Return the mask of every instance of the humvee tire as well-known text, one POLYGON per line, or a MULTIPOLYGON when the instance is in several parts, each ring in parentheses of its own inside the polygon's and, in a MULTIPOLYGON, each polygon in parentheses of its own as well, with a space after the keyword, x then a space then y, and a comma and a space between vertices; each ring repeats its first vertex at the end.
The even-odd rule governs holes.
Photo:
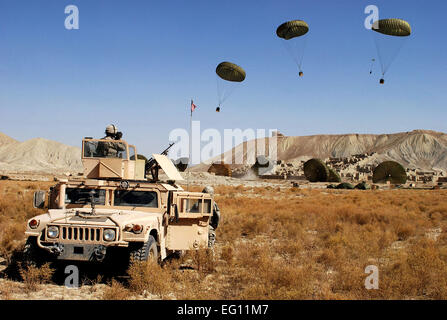
POLYGON ((26 242, 24 247, 23 254, 23 262, 28 266, 38 267, 41 263, 41 259, 38 258, 42 255, 42 252, 37 245, 37 238, 35 237, 29 237, 26 242))
POLYGON ((157 243, 155 239, 152 235, 150 235, 147 242, 140 244, 138 244, 136 248, 132 249, 130 252, 130 262, 139 261, 146 261, 151 260, 157 262, 158 262, 159 258, 158 252, 157 243))

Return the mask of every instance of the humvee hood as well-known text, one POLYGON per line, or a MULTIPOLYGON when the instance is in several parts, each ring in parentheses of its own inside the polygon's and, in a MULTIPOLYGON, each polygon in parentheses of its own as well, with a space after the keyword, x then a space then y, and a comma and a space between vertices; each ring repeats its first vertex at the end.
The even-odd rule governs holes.
POLYGON ((146 220, 151 219, 158 220, 159 213, 151 213, 143 212, 141 217, 138 216, 138 211, 132 210, 101 209, 95 209, 95 214, 92 214, 92 210, 89 208, 78 208, 74 209, 69 209, 49 210, 48 214, 50 218, 51 223, 62 223, 86 225, 116 226, 123 226, 128 223, 133 223, 138 221, 143 218, 146 220))

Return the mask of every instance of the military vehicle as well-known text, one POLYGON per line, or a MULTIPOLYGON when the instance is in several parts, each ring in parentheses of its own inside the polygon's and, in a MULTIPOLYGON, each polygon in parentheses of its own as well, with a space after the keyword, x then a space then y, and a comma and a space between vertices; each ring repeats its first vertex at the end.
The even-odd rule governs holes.
POLYGON ((161 261, 171 254, 207 247, 212 242, 209 238, 209 223, 213 213, 214 204, 213 195, 208 193, 186 191, 176 183, 183 180, 173 163, 166 157, 167 149, 161 154, 153 154, 149 161, 138 155, 135 147, 122 140, 84 138, 82 142, 82 161, 84 169, 83 175, 60 180, 47 192, 38 190, 34 195, 34 208, 49 208, 47 213, 34 217, 27 222, 26 236, 27 240, 24 251, 24 257, 27 262, 64 260, 73 261, 104 262, 116 255, 122 257, 118 252, 123 253, 130 261, 135 260, 144 261, 151 259, 161 261), (160 169, 164 171, 166 178, 163 182, 158 178, 160 169))

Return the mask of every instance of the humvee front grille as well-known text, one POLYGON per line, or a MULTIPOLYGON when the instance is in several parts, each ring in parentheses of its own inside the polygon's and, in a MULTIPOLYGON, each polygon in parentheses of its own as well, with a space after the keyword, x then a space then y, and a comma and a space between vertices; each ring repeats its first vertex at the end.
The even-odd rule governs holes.
POLYGON ((98 242, 102 240, 102 228, 79 227, 69 226, 62 226, 60 232, 60 236, 61 240, 75 240, 79 241, 98 242))
MULTIPOLYGON (((104 228, 100 227, 71 226, 59 226, 59 237, 55 239, 47 239, 50 240, 55 240, 71 242, 74 241, 78 241, 92 243, 103 242, 103 232, 104 228)), ((115 229, 117 236, 118 234, 117 228, 110 228, 115 229)))

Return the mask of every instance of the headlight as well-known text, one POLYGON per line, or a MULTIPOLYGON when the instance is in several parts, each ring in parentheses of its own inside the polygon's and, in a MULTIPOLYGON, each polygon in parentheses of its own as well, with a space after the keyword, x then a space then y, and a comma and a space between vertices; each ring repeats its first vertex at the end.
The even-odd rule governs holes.
POLYGON ((48 226, 47 232, 47 236, 50 238, 57 238, 59 235, 59 228, 56 226, 50 226, 49 228, 48 226))
POLYGON ((111 241, 115 240, 116 234, 115 230, 111 229, 105 229, 104 232, 103 236, 105 241, 111 241))

